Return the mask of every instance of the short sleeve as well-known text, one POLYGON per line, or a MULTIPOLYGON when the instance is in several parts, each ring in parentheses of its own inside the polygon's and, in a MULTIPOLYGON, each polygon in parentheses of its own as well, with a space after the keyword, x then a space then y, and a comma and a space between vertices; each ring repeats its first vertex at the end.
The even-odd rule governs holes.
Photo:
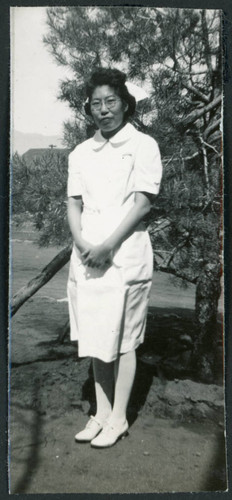
POLYGON ((78 160, 78 156, 74 150, 69 156, 68 159, 68 174, 67 193, 68 197, 77 196, 83 195, 82 194, 82 186, 80 169, 78 160))
POLYGON ((159 148, 157 142, 151 137, 147 135, 143 134, 142 139, 138 147, 135 157, 135 161, 134 165, 135 171, 135 175, 134 190, 137 191, 146 192, 154 194, 158 194, 162 175, 162 166, 159 148))

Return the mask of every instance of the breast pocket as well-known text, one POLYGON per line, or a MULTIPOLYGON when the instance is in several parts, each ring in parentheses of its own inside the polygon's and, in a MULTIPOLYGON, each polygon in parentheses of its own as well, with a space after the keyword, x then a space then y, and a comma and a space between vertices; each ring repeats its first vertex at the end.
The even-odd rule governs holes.
POLYGON ((127 180, 128 178, 128 176, 130 176, 133 170, 134 161, 131 153, 123 153, 117 160, 116 171, 116 175, 123 180, 127 180))
POLYGON ((122 154, 121 159, 121 163, 120 161, 122 168, 125 167, 131 166, 133 162, 133 157, 132 153, 126 153, 122 154))
POLYGON ((107 176, 109 190, 107 194, 111 196, 112 200, 117 199, 117 203, 121 204, 124 200, 128 193, 128 188, 132 174, 133 170, 133 158, 131 154, 124 155, 120 154, 115 154, 111 159, 110 163, 109 161, 107 176))

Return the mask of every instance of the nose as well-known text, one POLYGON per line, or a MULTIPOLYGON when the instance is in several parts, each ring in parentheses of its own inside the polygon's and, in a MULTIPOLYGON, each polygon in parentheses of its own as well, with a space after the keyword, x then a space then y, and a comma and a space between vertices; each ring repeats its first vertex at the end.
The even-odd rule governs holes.
POLYGON ((103 114, 103 115, 108 113, 108 109, 104 101, 102 101, 101 104, 101 114, 103 114))

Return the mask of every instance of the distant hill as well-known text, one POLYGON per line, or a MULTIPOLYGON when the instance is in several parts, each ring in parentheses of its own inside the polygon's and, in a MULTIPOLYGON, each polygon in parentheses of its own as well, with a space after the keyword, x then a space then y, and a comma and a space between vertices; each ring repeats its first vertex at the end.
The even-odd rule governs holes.
POLYGON ((62 143, 62 138, 58 136, 46 136, 41 134, 27 133, 23 133, 18 131, 14 131, 12 135, 12 150, 14 154, 16 151, 21 155, 31 149, 35 149, 48 148, 51 144, 59 148, 64 148, 64 145, 62 143))

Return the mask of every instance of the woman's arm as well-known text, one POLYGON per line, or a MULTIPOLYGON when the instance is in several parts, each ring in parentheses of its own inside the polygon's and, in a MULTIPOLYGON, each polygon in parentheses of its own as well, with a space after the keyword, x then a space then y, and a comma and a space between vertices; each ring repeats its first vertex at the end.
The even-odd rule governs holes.
POLYGON ((73 238, 75 244, 81 253, 88 251, 92 248, 92 245, 87 243, 81 236, 81 224, 82 202, 82 196, 74 196, 68 198, 68 219, 70 228, 73 238))
POLYGON ((135 202, 133 206, 117 228, 110 237, 105 240, 102 244, 94 247, 90 250, 85 251, 82 253, 83 257, 83 263, 95 267, 99 267, 104 266, 105 262, 109 259, 111 251, 115 250, 122 242, 130 236, 138 224, 150 210, 151 206, 151 198, 148 193, 136 192, 135 197, 135 202))

